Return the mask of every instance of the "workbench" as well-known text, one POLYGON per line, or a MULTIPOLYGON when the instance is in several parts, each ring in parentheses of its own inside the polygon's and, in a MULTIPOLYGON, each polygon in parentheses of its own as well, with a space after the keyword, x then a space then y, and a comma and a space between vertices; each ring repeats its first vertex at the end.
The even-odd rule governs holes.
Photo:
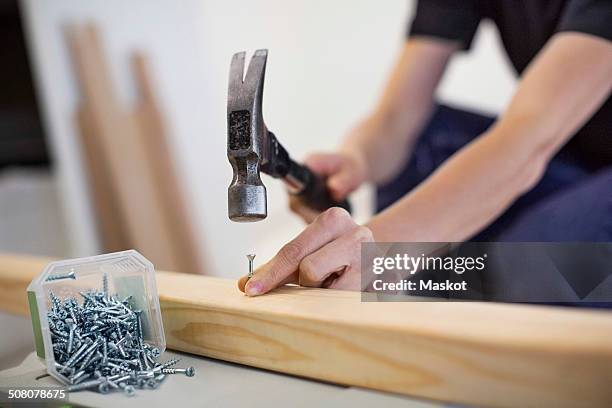
MULTIPOLYGON (((157 390, 137 389, 135 397, 128 397, 120 392, 102 395, 92 391, 82 391, 70 394, 69 402, 87 407, 125 406, 149 408, 183 406, 250 407, 266 407, 281 406, 302 407, 331 406, 371 407, 375 406, 413 408, 434 408, 440 405, 406 397, 363 389, 356 387, 348 387, 291 376, 178 352, 166 351, 161 359, 180 358, 180 363, 176 366, 184 367, 193 366, 196 370, 196 375, 190 378, 180 375, 169 375, 157 390)), ((16 367, 8 369, 2 365, 6 362, 0 357, 0 386, 31 387, 40 386, 57 386, 58 382, 46 374, 43 362, 35 355, 29 319, 0 312, 0 327, 5 331, 11 331, 10 339, 0 336, 0 356, 7 356, 15 348, 19 348, 23 352, 27 345, 32 350, 16 367)))

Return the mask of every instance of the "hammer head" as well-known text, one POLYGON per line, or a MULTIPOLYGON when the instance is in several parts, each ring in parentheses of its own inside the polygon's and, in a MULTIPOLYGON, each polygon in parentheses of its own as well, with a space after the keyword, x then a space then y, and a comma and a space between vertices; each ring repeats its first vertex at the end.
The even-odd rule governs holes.
POLYGON ((228 92, 227 119, 228 123, 227 155, 233 169, 233 179, 228 189, 228 214, 231 221, 244 222, 258 221, 267 217, 267 210, 266 189, 260 178, 260 168, 265 161, 267 137, 268 131, 265 125, 262 114, 262 106, 263 88, 267 55, 267 50, 257 50, 251 60, 244 78, 245 52, 235 53, 232 59, 230 69, 228 92))

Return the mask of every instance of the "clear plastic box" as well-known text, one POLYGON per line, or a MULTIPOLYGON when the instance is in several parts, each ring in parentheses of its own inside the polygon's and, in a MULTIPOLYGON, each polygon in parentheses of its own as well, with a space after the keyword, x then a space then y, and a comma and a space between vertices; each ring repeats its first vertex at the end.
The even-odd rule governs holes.
POLYGON ((66 378, 57 372, 52 346, 52 342, 46 313, 52 308, 50 291, 63 300, 69 297, 75 297, 81 304, 83 299, 78 292, 94 289, 102 290, 104 273, 108 275, 108 293, 118 294, 119 298, 125 298, 131 295, 130 305, 134 309, 142 310, 141 316, 143 337, 146 342, 156 347, 163 353, 166 345, 156 284, 154 265, 135 250, 119 252, 90 257, 58 261, 50 263, 39 276, 33 279, 28 288, 28 298, 32 320, 37 354, 46 361, 47 372, 61 382, 66 382, 66 378), (51 276, 66 275, 73 272, 75 279, 67 278, 55 280, 46 280, 51 276))

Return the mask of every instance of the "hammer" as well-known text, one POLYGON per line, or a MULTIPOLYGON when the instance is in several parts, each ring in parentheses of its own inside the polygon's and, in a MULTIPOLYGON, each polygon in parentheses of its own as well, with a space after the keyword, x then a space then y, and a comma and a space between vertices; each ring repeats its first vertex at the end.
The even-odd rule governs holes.
POLYGON ((268 51, 264 49, 255 52, 250 62, 244 79, 245 52, 240 52, 233 55, 230 68, 227 111, 228 134, 227 143, 227 155, 233 169, 233 179, 228 189, 228 214, 231 221, 244 222, 258 221, 267 217, 266 189, 260 178, 260 171, 285 182, 291 194, 295 195, 309 207, 321 211, 334 206, 338 206, 350 211, 350 206, 347 201, 337 202, 331 196, 323 178, 312 172, 309 168, 294 161, 272 132, 268 130, 263 119, 262 106, 265 71, 268 51))

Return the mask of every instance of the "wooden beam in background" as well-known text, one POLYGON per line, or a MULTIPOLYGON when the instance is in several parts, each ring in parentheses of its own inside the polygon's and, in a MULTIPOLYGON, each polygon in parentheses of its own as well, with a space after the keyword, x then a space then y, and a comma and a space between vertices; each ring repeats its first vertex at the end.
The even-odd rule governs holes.
POLYGON ((110 180, 110 170, 107 162, 100 156, 101 149, 99 142, 101 136, 97 134, 98 130, 94 124, 94 114, 86 103, 82 105, 75 115, 79 131, 84 161, 84 165, 87 169, 88 181, 88 189, 96 215, 96 222, 104 250, 111 252, 124 250, 131 247, 127 229, 127 224, 124 220, 116 198, 116 192, 110 180))
MULTIPOLYGON (((410 302, 406 303, 361 303, 359 293, 292 287, 285 287, 263 297, 249 298, 240 293, 232 280, 158 271, 157 279, 168 348, 310 378, 456 403, 502 407, 529 406, 573 407, 580 406, 612 406, 612 313, 603 311, 507 304, 410 302)), ((42 270, 47 260, 29 259, 0 256, 0 308, 12 311, 25 311, 25 288, 30 279, 42 270), (5 292, 12 292, 11 298, 5 298, 5 292), (22 298, 20 306, 13 303, 22 298)))
POLYGON ((81 91, 80 105, 77 112, 77 122, 81 134, 91 190, 103 243, 107 251, 134 247, 160 267, 194 273, 203 273, 203 266, 197 251, 196 237, 190 211, 170 149, 169 137, 153 87, 149 65, 141 53, 135 52, 132 57, 131 66, 138 89, 138 97, 134 107, 124 106, 115 89, 99 31, 94 24, 83 25, 73 25, 66 28, 66 38, 74 65, 77 82, 81 91))
POLYGON ((194 224, 195 217, 189 205, 182 177, 180 177, 177 164, 173 157, 169 134, 156 96, 152 78, 150 63, 142 53, 136 52, 132 54, 131 63, 133 74, 137 85, 140 98, 132 115, 140 131, 141 146, 146 151, 147 165, 158 190, 158 198, 164 214, 168 233, 168 240, 176 254, 176 264, 173 269, 191 273, 204 273, 204 267, 198 255, 197 240, 194 224))

